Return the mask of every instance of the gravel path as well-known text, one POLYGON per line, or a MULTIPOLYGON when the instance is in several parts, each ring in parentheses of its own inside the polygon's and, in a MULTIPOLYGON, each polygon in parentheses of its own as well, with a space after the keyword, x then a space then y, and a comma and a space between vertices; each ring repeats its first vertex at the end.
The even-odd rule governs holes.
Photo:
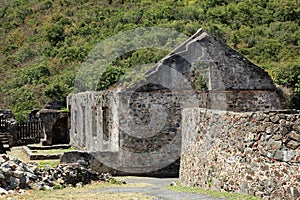
POLYGON ((165 188, 167 185, 168 187, 173 180, 175 182, 179 180, 176 178, 159 178, 139 177, 127 177, 125 179, 127 183, 146 183, 151 184, 150 186, 137 188, 123 188, 119 187, 109 188, 100 189, 100 191, 104 191, 116 193, 119 192, 135 192, 144 193, 150 196, 156 197, 155 198, 155 200, 219 200, 219 198, 210 197, 205 195, 199 194, 180 192, 174 192, 165 188))

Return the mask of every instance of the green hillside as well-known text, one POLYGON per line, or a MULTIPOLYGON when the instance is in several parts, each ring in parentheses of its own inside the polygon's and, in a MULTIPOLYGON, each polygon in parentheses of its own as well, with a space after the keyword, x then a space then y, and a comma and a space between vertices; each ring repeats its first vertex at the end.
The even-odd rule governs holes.
MULTIPOLYGON (((150 27, 154 26, 172 28, 179 32, 189 36, 196 32, 201 26, 216 36, 221 38, 228 44, 240 52, 253 62, 269 71, 276 84, 282 85, 283 90, 290 95, 291 107, 300 108, 300 50, 299 46, 300 40, 299 18, 300 14, 300 4, 298 0, 151 0, 2 0, 0 10, 0 108, 11 108, 16 114, 17 118, 21 119, 32 108, 41 107, 47 102, 53 100, 63 100, 73 88, 75 75, 81 64, 90 51, 100 42, 120 32, 138 27, 150 27)), ((125 70, 139 63, 154 62, 163 57, 166 52, 148 49, 129 53, 126 57, 114 62, 106 73, 107 79, 101 81, 100 89, 105 88, 116 81, 125 70)))

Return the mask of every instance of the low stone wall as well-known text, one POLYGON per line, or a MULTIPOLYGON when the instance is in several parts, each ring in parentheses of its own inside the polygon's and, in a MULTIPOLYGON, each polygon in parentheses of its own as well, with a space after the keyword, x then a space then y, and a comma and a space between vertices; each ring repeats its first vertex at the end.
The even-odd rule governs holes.
POLYGON ((179 176, 179 172, 180 160, 178 159, 172 163, 171 163, 167 166, 160 169, 159 170, 149 171, 147 169, 143 172, 141 172, 141 168, 137 170, 137 173, 130 172, 126 172, 118 167, 119 170, 113 168, 106 165, 107 161, 103 163, 102 161, 106 159, 106 158, 109 159, 117 161, 120 159, 120 155, 118 153, 108 152, 98 152, 99 156, 95 156, 95 152, 81 151, 73 151, 66 152, 61 156, 60 161, 62 163, 77 163, 81 162, 85 163, 88 167, 97 172, 101 174, 102 173, 109 173, 115 176, 126 176, 130 175, 141 176, 162 177, 162 178, 169 177, 177 177, 179 176), (102 160, 98 158, 101 156, 102 160))
POLYGON ((273 199, 296 199, 300 197, 300 113, 295 111, 286 111, 252 112, 240 113, 225 111, 210 110, 197 108, 188 108, 183 110, 182 137, 182 148, 180 172, 180 180, 183 185, 190 186, 198 186, 203 188, 240 193, 252 194, 256 196, 273 199))

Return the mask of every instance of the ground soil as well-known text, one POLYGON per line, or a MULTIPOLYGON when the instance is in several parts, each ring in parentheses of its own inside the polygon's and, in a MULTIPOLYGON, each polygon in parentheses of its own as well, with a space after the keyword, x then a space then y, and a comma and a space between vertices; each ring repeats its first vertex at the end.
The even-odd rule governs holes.
MULTIPOLYGON (((132 188, 121 188, 117 187, 111 188, 104 188, 100 190, 96 190, 95 192, 101 191, 112 192, 134 192, 143 193, 150 196, 154 197, 155 200, 214 200, 219 198, 215 198, 200 194, 189 193, 181 192, 174 192, 167 189, 165 188, 168 186, 173 182, 177 182, 180 180, 177 178, 161 178, 139 177, 127 177, 123 179, 128 183, 147 183, 148 185, 144 187, 132 188)), ((117 179, 122 179, 122 177, 121 177, 117 179)))

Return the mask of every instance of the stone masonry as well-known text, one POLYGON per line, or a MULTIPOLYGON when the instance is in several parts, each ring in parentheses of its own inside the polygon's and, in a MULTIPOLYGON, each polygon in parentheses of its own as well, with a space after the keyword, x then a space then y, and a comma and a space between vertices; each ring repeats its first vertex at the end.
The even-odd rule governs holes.
POLYGON ((177 169, 169 172, 169 176, 173 176, 178 175, 179 167, 180 148, 168 149, 161 147, 172 145, 179 148, 181 144, 181 138, 179 133, 181 132, 181 109, 176 97, 167 91, 150 93, 146 92, 141 92, 131 93, 125 92, 113 93, 105 91, 106 92, 90 92, 75 94, 69 97, 69 102, 72 112, 76 117, 72 117, 71 124, 71 144, 86 150, 100 153, 99 160, 106 164, 111 164, 108 166, 115 168, 121 172, 135 172, 142 174, 161 169, 172 163, 177 162, 177 169), (161 159, 160 165, 152 166, 154 159, 161 159), (164 116, 161 116, 162 112, 161 104, 165 110, 164 116), (126 105, 130 105, 130 110, 125 108, 126 105), (152 130, 153 127, 158 127, 158 130, 152 130), (163 123, 159 127, 156 123, 163 123), (158 105, 158 108, 154 108, 153 105, 158 105), (172 156, 170 156, 170 150, 172 150, 172 156))
POLYGON ((194 186, 221 191, 228 191, 232 192, 250 194, 268 199, 298 199, 300 195, 300 111, 282 111, 248 112, 242 113, 226 111, 209 110, 198 108, 188 108, 183 110, 182 135, 182 150, 181 157, 180 178, 181 184, 188 186, 194 186))
POLYGON ((263 70, 249 61, 220 40, 212 36, 203 29, 199 29, 194 35, 174 50, 145 73, 143 78, 127 88, 123 85, 119 85, 113 89, 106 91, 85 91, 75 94, 70 94, 67 101, 71 114, 70 144, 92 153, 97 152, 100 161, 113 168, 121 171, 135 173, 145 173, 157 170, 179 161, 181 150, 182 116, 181 112, 184 108, 199 107, 216 110, 243 111, 267 111, 281 108, 281 101, 269 75, 263 70))

